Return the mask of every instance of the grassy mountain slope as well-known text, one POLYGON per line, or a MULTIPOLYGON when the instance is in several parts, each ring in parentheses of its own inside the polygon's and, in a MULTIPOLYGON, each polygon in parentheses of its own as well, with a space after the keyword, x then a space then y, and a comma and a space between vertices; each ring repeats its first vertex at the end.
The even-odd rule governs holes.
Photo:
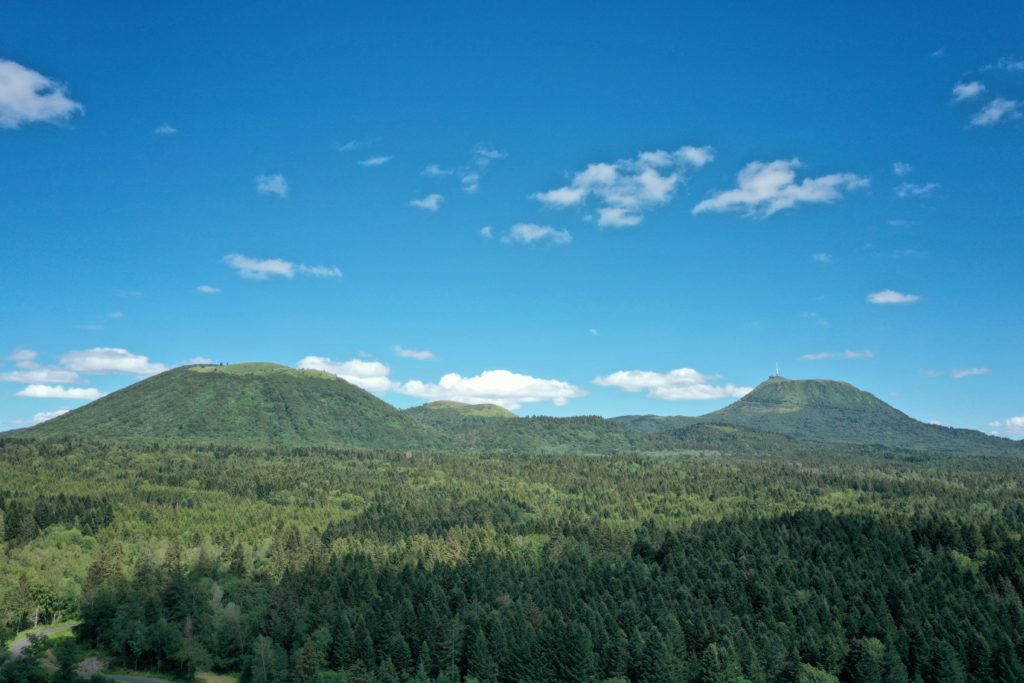
POLYGON ((469 428, 482 426, 493 420, 517 419, 518 415, 498 405, 492 404, 469 404, 453 401, 437 401, 407 409, 403 412, 422 423, 446 432, 464 430, 469 428))
POLYGON ((247 363, 228 366, 190 366, 173 369, 137 383, 69 413, 19 433, 24 436, 47 437, 73 436, 106 439, 149 439, 257 445, 331 445, 396 449, 437 447, 441 442, 440 434, 365 391, 333 375, 318 371, 293 369, 270 363, 247 363))
POLYGON ((855 444, 879 444, 894 448, 983 455, 987 454, 1024 453, 1024 447, 1010 440, 991 436, 972 430, 949 428, 917 421, 872 395, 847 383, 827 380, 789 380, 774 376, 762 383, 746 396, 724 408, 700 417, 664 418, 653 416, 632 416, 615 419, 624 426, 640 431, 669 431, 697 423, 712 423, 741 426, 812 441, 855 444))

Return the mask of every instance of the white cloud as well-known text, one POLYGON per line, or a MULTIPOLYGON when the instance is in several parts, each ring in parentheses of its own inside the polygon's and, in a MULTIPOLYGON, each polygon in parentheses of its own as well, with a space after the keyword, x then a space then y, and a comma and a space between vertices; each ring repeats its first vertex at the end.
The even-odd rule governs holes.
POLYGON ((1011 120, 1021 118, 1021 102, 1002 98, 996 98, 990 102, 973 116, 971 120, 971 125, 976 126, 989 126, 994 125, 1004 120, 1011 120))
POLYGON ((394 157, 390 156, 375 156, 359 161, 359 165, 366 167, 374 167, 381 166, 389 162, 394 157))
POLYGON ((917 295, 903 293, 889 289, 869 294, 867 298, 868 302, 875 304, 907 304, 917 302, 921 297, 917 295))
POLYGON ((912 170, 910 163, 901 162, 893 162, 893 174, 899 177, 907 176, 912 170))
POLYGON ((815 360, 838 359, 852 360, 855 359, 866 359, 875 358, 873 350, 867 349, 862 351, 846 350, 838 353, 828 352, 805 354, 800 358, 803 360, 815 360))
POLYGON ((1024 416, 1014 416, 1001 421, 994 421, 990 423, 990 426, 1010 435, 1024 437, 1024 416))
POLYGON ((444 200, 443 194, 432 193, 423 198, 410 201, 409 204, 412 206, 435 212, 439 210, 444 200))
POLYGON ((344 361, 336 361, 328 357, 312 356, 307 356, 298 361, 297 368, 306 369, 320 370, 337 376, 365 390, 377 393, 383 393, 393 389, 397 386, 389 378, 390 368, 381 362, 356 359, 344 361))
POLYGON ((930 197, 939 186, 939 184, 932 182, 920 184, 905 182, 895 188, 896 193, 900 198, 917 197, 930 197))
POLYGON ((196 291, 200 293, 207 294, 216 294, 221 292, 221 289, 213 286, 207 285, 201 285, 196 287, 196 291))
POLYGON ((569 400, 587 395, 582 389, 564 381, 552 379, 544 379, 500 369, 485 371, 476 376, 464 377, 457 373, 444 374, 438 383, 427 383, 416 380, 406 382, 397 390, 404 394, 430 400, 451 400, 469 403, 494 403, 513 410, 527 403, 535 403, 549 400, 556 405, 565 405, 569 400))
POLYGON ((464 191, 471 194, 476 193, 479 189, 480 174, 475 172, 470 172, 462 175, 461 180, 462 186, 464 191))
POLYGON ((56 124, 66 121, 75 114, 84 111, 82 105, 68 98, 65 94, 65 87, 35 71, 12 61, 0 59, 0 129, 15 129, 25 123, 47 122, 56 124))
POLYGON ((79 400, 93 400, 101 397, 103 395, 97 388, 55 386, 43 384, 32 384, 17 392, 16 396, 24 397, 68 399, 79 400))
POLYGON ((62 356, 60 361, 63 366, 71 370, 85 374, 131 374, 145 376, 156 374, 168 369, 163 364, 150 362, 149 358, 143 355, 133 354, 122 348, 98 347, 90 349, 71 352, 62 356))
POLYGON ((977 81, 965 83, 957 83, 952 90, 954 101, 959 102, 972 99, 982 94, 986 89, 985 85, 977 81))
POLYGON ((124 313, 120 311, 113 311, 108 314, 108 317, 112 319, 120 319, 124 317, 124 313))
POLYGON ((732 384, 716 385, 714 381, 720 379, 720 375, 706 375, 692 368, 678 368, 665 373, 640 370, 619 371, 593 380, 596 385, 615 387, 628 392, 646 391, 649 397, 670 400, 695 400, 716 399, 730 397, 741 397, 752 391, 751 387, 739 387, 732 384))
MULTIPOLYGON (((237 271, 244 278, 250 279, 265 280, 272 276, 279 276, 287 278, 293 278, 296 272, 305 275, 317 278, 340 278, 344 274, 338 267, 332 266, 296 264, 282 259, 255 259, 239 254, 229 254, 223 258, 226 264, 237 271)), ((201 286, 197 290, 204 293, 216 293, 220 291, 216 288, 201 286)))
POLYGON ((487 239, 493 239, 494 235, 493 234, 493 226, 485 226, 480 229, 479 234, 483 237, 487 239))
POLYGON ((299 272, 305 275, 317 278, 341 278, 343 275, 342 271, 336 266, 318 266, 298 265, 299 272))
POLYGON ((683 146, 673 152, 658 150, 638 154, 635 159, 620 159, 612 163, 593 163, 575 174, 568 185, 543 192, 535 193, 530 197, 549 207, 559 209, 584 204, 591 195, 598 200, 598 224, 603 227, 621 228, 634 226, 643 221, 644 211, 669 202, 687 170, 703 167, 715 157, 712 148, 683 146))
POLYGON ((951 375, 954 379, 960 379, 968 377, 985 375, 989 373, 991 369, 984 367, 976 367, 974 368, 965 368, 952 370, 951 375))
POLYGON ((833 261, 833 256, 828 253, 815 253, 811 255, 811 259, 817 263, 826 264, 831 264, 833 261))
POLYGON ((209 365, 215 363, 211 358, 199 356, 197 356, 190 359, 183 364, 186 365, 209 365))
POLYGON ((801 203, 830 203, 842 198, 844 192, 866 187, 870 179, 851 173, 840 173, 805 179, 796 183, 796 170, 802 163, 797 159, 768 162, 750 162, 738 173, 736 189, 721 192, 697 204, 693 210, 694 214, 710 211, 719 212, 738 210, 744 211, 749 216, 769 216, 781 210, 791 208, 801 203))
POLYGON ((444 168, 435 163, 432 163, 423 168, 422 175, 433 177, 439 177, 452 175, 454 172, 453 170, 444 168))
POLYGON ((931 58, 940 58, 944 55, 945 47, 942 47, 937 49, 930 53, 931 58))
POLYGON ((257 192, 263 194, 271 194, 283 198, 287 196, 288 190, 288 183, 282 174, 272 174, 270 175, 260 175, 255 178, 256 188, 257 192))
POLYGON ((59 368, 37 366, 5 373, 0 373, 0 382, 35 383, 71 383, 79 381, 79 375, 75 372, 59 368))
POLYGON ((401 357, 410 358, 418 360, 437 360, 437 357, 430 350, 420 350, 405 348, 397 344, 394 348, 395 353, 401 357))
POLYGON ((572 241, 571 234, 565 230, 558 230, 549 226, 543 226, 534 224, 520 223, 512 226, 511 230, 501 239, 506 243, 529 244, 542 240, 548 240, 553 244, 561 245, 568 244, 572 241))
POLYGON ((223 258, 228 266, 238 271, 242 277, 250 279, 266 279, 271 276, 282 276, 288 278, 294 277, 295 269, 294 263, 280 259, 255 259, 239 254, 229 254, 223 258))
POLYGON ((178 132, 176 128, 166 123, 165 123, 160 126, 154 130, 154 134, 162 136, 167 136, 176 134, 178 132))

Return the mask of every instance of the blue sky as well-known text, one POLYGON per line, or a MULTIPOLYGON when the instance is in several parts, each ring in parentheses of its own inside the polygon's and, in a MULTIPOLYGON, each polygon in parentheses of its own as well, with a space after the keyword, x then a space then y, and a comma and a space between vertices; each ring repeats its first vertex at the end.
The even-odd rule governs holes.
POLYGON ((0 15, 0 380, 0 428, 21 426, 195 357, 223 361, 267 360, 332 370, 402 407, 437 398, 498 401, 525 414, 699 414, 724 406, 779 367, 788 378, 842 378, 921 419, 1024 437, 1024 365, 1021 361, 1024 145, 1024 11, 1019 4, 787 3, 781 7, 737 2, 684 10, 675 3, 616 4, 597 11, 591 3, 425 4, 136 3, 8 2, 0 15))

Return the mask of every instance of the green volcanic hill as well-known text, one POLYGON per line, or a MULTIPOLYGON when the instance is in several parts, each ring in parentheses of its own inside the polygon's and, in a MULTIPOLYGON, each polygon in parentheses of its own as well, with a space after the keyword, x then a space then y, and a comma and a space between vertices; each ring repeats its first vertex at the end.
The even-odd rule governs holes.
POLYGON ((784 435, 798 439, 824 442, 887 446, 893 448, 982 455, 1011 453, 1024 454, 1024 447, 1011 440, 990 436, 974 430, 957 429, 923 423, 908 416, 869 393, 843 382, 827 380, 791 380, 773 376, 736 402, 717 411, 698 417, 629 416, 614 419, 623 426, 637 431, 652 432, 673 431, 699 422, 740 426, 784 435))
POLYGON ((519 416, 504 407, 493 404, 470 404, 453 401, 436 401, 404 410, 406 414, 427 425, 448 432, 457 431, 485 425, 494 420, 517 419, 519 416))
POLYGON ((225 366, 207 365, 179 367, 139 382, 43 424, 16 433, 20 436, 168 440, 245 445, 280 445, 289 446, 322 445, 391 449, 439 447, 442 435, 367 392, 331 374, 313 370, 298 370, 271 363, 245 363, 225 366))

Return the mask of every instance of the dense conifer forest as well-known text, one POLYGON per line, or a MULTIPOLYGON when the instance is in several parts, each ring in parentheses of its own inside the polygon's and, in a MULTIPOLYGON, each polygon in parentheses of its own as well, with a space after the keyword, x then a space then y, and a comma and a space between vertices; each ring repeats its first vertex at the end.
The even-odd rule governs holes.
POLYGON ((186 446, 13 438, 0 441, 0 631, 5 640, 31 625, 80 618, 75 640, 59 641, 50 655, 30 654, 4 662, 0 681, 74 679, 65 662, 91 653, 122 669, 157 671, 187 680, 200 670, 234 673, 251 682, 362 681, 1014 681, 1024 679, 1024 463, 1012 458, 975 458, 849 447, 791 449, 785 439, 752 444, 711 439, 706 450, 592 456, 186 446))

